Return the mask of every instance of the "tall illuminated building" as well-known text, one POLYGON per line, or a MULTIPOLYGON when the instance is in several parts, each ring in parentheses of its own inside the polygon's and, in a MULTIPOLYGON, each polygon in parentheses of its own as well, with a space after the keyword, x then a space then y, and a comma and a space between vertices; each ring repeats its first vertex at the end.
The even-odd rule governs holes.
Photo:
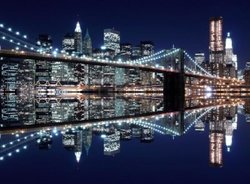
POLYGON ((82 31, 80 25, 80 24, 81 23, 77 22, 74 34, 75 42, 75 51, 77 55, 81 55, 83 51, 82 36, 82 31))
POLYGON ((209 126, 210 131, 209 134, 209 155, 210 165, 216 167, 222 167, 223 163, 223 150, 224 134, 224 121, 222 121, 218 120, 219 116, 219 114, 217 114, 216 117, 217 120, 213 121, 210 121, 209 126))
POLYGON ((200 65, 202 65, 205 61, 205 53, 199 52, 200 53, 195 53, 194 59, 196 60, 194 61, 200 65))
POLYGON ((90 147, 91 147, 92 139, 92 129, 90 128, 91 129, 86 129, 82 131, 83 133, 82 132, 83 136, 82 134, 83 143, 86 153, 86 155, 88 155, 90 147))
POLYGON ((141 41, 140 43, 141 51, 141 55, 142 57, 147 56, 154 54, 154 43, 150 41, 141 41))
POLYGON ((222 17, 212 17, 210 20, 210 25, 209 42, 209 61, 213 63, 224 63, 224 56, 223 58, 224 52, 224 48, 222 36, 222 24, 223 20, 222 17))
POLYGON ((104 139, 104 155, 113 156, 118 153, 120 152, 120 133, 119 131, 115 131, 113 134, 107 135, 106 136, 104 139))
POLYGON ((110 49, 115 51, 115 55, 118 55, 116 54, 120 53, 120 32, 113 29, 104 29, 104 46, 106 49, 110 49))
POLYGON ((122 43, 120 46, 121 52, 120 50, 120 55, 123 60, 131 60, 132 54, 132 44, 128 43, 122 43))
POLYGON ((234 77, 235 77, 237 72, 238 67, 237 58, 237 54, 236 56, 233 52, 233 47, 232 40, 230 36, 230 33, 227 33, 227 37, 225 43, 225 54, 224 58, 225 64, 226 64, 228 69, 227 72, 227 76, 234 77))
POLYGON ((62 49, 65 53, 72 54, 75 50, 75 41, 74 34, 67 33, 64 37, 62 43, 62 49))
POLYGON ((92 41, 88 31, 88 30, 87 28, 86 32, 83 42, 83 54, 87 56, 92 56, 92 41))

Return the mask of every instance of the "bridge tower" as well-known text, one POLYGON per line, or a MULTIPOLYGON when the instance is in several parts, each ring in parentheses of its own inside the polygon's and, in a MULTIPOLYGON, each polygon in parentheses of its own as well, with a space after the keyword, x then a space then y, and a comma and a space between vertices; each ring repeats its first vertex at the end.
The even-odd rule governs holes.
POLYGON ((185 58, 184 57, 184 52, 181 48, 180 50, 174 58, 175 60, 175 65, 176 63, 179 69, 179 72, 164 72, 164 108, 167 109, 171 107, 172 110, 176 110, 180 111, 184 109, 185 93, 185 81, 184 62, 185 58))

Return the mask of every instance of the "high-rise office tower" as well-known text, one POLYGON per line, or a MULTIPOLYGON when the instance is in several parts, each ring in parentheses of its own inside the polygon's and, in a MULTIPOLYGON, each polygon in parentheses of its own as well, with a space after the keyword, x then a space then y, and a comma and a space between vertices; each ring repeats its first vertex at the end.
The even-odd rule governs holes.
POLYGON ((141 41, 140 43, 141 51, 141 55, 142 57, 147 56, 154 54, 154 43, 151 41, 141 41))
POLYGON ((198 52, 197 54, 196 52, 194 58, 196 62, 200 65, 204 64, 205 60, 205 54, 201 52, 198 52))
POLYGON ((224 63, 224 56, 223 58, 224 53, 224 49, 222 35, 222 24, 223 20, 222 17, 212 17, 210 20, 210 25, 209 42, 209 60, 210 62, 219 63, 224 63))
POLYGON ((122 43, 120 46, 121 49, 120 54, 121 58, 124 60, 131 60, 132 54, 132 44, 128 43, 122 43))
POLYGON ((87 28, 86 32, 83 42, 83 54, 87 56, 92 56, 92 43, 91 38, 89 34, 88 29, 87 28))
POLYGON ((223 157, 222 148, 224 140, 224 121, 222 120, 217 120, 221 118, 220 117, 219 110, 216 114, 215 119, 216 117, 215 121, 210 121, 209 126, 209 145, 210 154, 209 152, 210 158, 210 164, 211 166, 220 167, 223 165, 223 157))
POLYGON ((133 47, 132 48, 132 59, 137 59, 141 57, 141 50, 140 46, 135 46, 133 47))
POLYGON ((104 46, 106 49, 110 49, 115 51, 115 55, 118 55, 116 54, 120 53, 120 32, 113 29, 104 29, 104 46))
POLYGON ((75 50, 75 41, 74 34, 67 33, 64 37, 62 43, 62 49, 65 53, 72 54, 75 50))
POLYGON ((227 37, 225 43, 225 63, 231 65, 233 65, 237 71, 238 64, 237 63, 237 54, 236 56, 233 52, 233 47, 232 40, 230 34, 231 33, 227 33, 227 37))
POLYGON ((75 42, 75 51, 77 55, 81 55, 83 50, 82 43, 82 33, 81 29, 80 24, 81 23, 77 22, 74 34, 75 42))

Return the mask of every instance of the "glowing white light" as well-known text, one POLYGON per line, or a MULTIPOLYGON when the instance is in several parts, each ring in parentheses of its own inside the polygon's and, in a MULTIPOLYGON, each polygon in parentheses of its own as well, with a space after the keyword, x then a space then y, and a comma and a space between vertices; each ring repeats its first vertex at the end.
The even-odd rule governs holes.
POLYGON ((0 27, 3 28, 5 26, 2 24, 0 24, 0 27))
POLYGON ((20 34, 17 30, 16 35, 20 35, 20 34))
POLYGON ((57 55, 57 51, 53 51, 53 55, 56 56, 57 55))
POLYGON ((78 21, 75 29, 75 32, 81 33, 81 29, 80 24, 78 21))
POLYGON ((105 46, 101 46, 102 51, 103 50, 106 50, 106 47, 105 46))
POLYGON ((12 28, 7 28, 9 29, 7 30, 11 32, 12 30, 12 28))
POLYGON ((23 38, 27 39, 27 35, 23 35, 23 38))
POLYGON ((7 145, 2 145, 2 148, 5 148, 6 146, 7 145))
POLYGON ((23 146, 23 149, 27 149, 27 146, 23 146))
POLYGON ((227 36, 225 45, 225 49, 232 49, 232 40, 230 36, 230 33, 227 33, 227 36))
POLYGON ((19 153, 21 151, 18 149, 16 149, 16 152, 19 153))
POLYGON ((2 36, 2 39, 5 40, 7 38, 4 36, 2 36))
POLYGON ((8 153, 8 156, 12 156, 12 153, 8 153))
POLYGON ((101 138, 106 138, 107 137, 104 133, 103 135, 102 133, 101 138))
POLYGON ((14 142, 10 142, 11 146, 13 143, 14 142))
POLYGON ((4 160, 4 157, 0 157, 0 160, 4 160))

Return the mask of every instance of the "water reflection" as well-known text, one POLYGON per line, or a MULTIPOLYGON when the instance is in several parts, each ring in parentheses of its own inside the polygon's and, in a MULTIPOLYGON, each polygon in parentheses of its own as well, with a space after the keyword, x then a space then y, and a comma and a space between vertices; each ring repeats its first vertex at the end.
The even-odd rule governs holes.
POLYGON ((93 137, 100 137, 103 141, 103 146, 98 148, 103 150, 103 155, 115 155, 120 153, 124 141, 129 141, 137 138, 141 143, 153 143, 156 134, 171 136, 174 138, 190 134, 192 130, 205 133, 207 128, 209 135, 209 165, 219 167, 223 166, 223 147, 225 146, 227 151, 230 151, 233 144, 233 133, 237 128, 237 112, 241 112, 243 107, 247 110, 249 101, 242 99, 210 99, 204 98, 190 99, 186 99, 184 108, 177 111, 165 107, 162 98, 159 94, 121 94, 100 96, 95 94, 71 94, 66 98, 55 97, 49 98, 24 98, 12 93, 7 93, 1 96, 1 125, 0 132, 2 135, 0 153, 0 160, 6 161, 20 152, 28 148, 30 144, 36 143, 38 148, 44 150, 49 150, 53 145, 53 141, 57 136, 61 138, 62 145, 65 149, 74 152, 76 161, 80 163, 82 152, 85 152, 87 156, 91 147, 93 137))

